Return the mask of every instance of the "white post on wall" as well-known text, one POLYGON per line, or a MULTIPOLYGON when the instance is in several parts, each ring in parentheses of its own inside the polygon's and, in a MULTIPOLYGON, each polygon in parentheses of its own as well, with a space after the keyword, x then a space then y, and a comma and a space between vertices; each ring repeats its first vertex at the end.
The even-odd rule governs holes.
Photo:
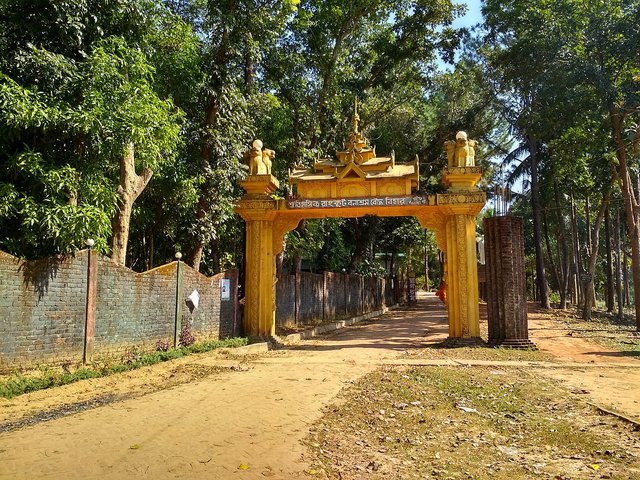
POLYGON ((86 288, 85 318, 82 363, 85 364, 92 361, 94 346, 95 316, 96 300, 96 288, 97 274, 92 253, 92 248, 96 242, 92 239, 87 239, 86 244, 87 248, 87 265, 86 288))
POLYGON ((176 252, 175 256, 176 260, 176 282, 175 305, 174 328, 173 348, 177 348, 182 314, 182 285, 181 264, 181 260, 182 256, 181 252, 176 252))

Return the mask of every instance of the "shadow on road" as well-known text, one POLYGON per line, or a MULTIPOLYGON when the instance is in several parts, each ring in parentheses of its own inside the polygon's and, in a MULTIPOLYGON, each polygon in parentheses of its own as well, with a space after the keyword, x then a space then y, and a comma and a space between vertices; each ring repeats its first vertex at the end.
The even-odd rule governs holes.
POLYGON ((338 330, 334 332, 297 345, 282 347, 287 350, 300 351, 310 350, 315 351, 346 349, 351 348, 394 350, 398 351, 436 346, 448 336, 448 322, 445 307, 434 294, 423 294, 418 299, 417 306, 403 306, 374 319, 368 320, 349 328, 338 330))

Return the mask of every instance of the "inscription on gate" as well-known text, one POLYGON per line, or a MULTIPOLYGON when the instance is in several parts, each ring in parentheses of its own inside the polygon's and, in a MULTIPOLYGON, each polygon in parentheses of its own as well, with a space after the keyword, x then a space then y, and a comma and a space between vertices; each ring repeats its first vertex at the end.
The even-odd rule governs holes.
POLYGON ((426 205, 435 204, 435 197, 431 198, 428 196, 405 196, 401 197, 373 197, 353 198, 331 199, 291 199, 287 201, 288 208, 293 209, 330 208, 347 208, 360 207, 383 206, 403 206, 426 205))

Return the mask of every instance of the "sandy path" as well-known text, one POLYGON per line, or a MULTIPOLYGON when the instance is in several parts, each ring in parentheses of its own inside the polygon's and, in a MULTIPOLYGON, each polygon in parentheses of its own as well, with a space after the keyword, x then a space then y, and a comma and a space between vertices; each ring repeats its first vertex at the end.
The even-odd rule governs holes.
MULTIPOLYGON (((0 479, 87 479, 164 478, 247 479, 267 478, 286 479, 303 478, 311 465, 306 464, 304 447, 301 443, 312 423, 321 416, 322 407, 330 403, 344 385, 385 363, 397 363, 406 351, 445 338, 447 333, 446 315, 439 301, 432 297, 421 301, 419 308, 398 310, 366 325, 346 329, 333 335, 262 355, 245 369, 224 372, 196 381, 6 433, 0 434, 0 479), (249 465, 248 470, 238 470, 241 464, 249 465)), ((604 358, 609 363, 613 356, 585 340, 566 336, 564 332, 552 332, 553 324, 538 323, 534 315, 531 322, 532 336, 541 348, 567 360, 586 359, 584 368, 535 369, 541 374, 553 376, 574 387, 587 389, 597 402, 614 405, 604 400, 622 399, 621 409, 639 417, 638 405, 632 394, 640 389, 640 369, 619 366, 598 368, 604 358)), ((78 386, 24 395, 11 404, 14 413, 40 403, 46 394, 54 397, 62 392, 85 391, 95 385, 95 394, 104 394, 110 388, 104 383, 79 382, 78 386)), ((151 369, 109 378, 111 383, 120 382, 118 392, 155 371, 151 369)), ((185 358, 180 361, 206 366, 219 365, 221 358, 211 355, 185 358)))
POLYGON ((640 422, 640 361, 636 358, 612 351, 587 339, 568 335, 568 331, 559 323, 550 320, 543 314, 529 313, 529 326, 530 338, 534 341, 541 351, 550 353, 559 359, 569 362, 583 363, 585 367, 575 366, 564 369, 535 369, 538 373, 561 381, 574 391, 583 393, 598 405, 618 411, 640 422))
POLYGON ((247 371, 229 373, 101 407, 0 435, 0 478, 22 479, 41 478, 45 479, 199 478, 223 479, 230 478, 300 478, 309 467, 304 460, 304 449, 300 441, 307 433, 310 424, 320 416, 322 406, 328 404, 346 383, 372 370, 383 360, 395 358, 407 349, 415 346, 432 320, 414 310, 388 314, 381 322, 349 329, 337 335, 303 344, 296 348, 276 351, 265 355, 247 371), (249 470, 238 470, 239 464, 249 464, 249 470))

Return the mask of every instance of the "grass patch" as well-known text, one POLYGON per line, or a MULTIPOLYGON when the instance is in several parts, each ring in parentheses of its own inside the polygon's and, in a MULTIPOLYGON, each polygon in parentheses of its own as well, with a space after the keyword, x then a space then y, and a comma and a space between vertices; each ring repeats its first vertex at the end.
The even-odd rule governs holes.
POLYGON ((520 370, 503 368, 421 367, 404 369, 386 369, 368 375, 343 392, 340 404, 328 408, 307 439, 316 469, 326 478, 355 479, 406 479, 419 478, 466 479, 601 478, 625 479, 640 478, 640 444, 637 433, 627 424, 613 417, 603 416, 572 394, 547 380, 531 376, 520 370))
POLYGON ((127 351, 120 361, 113 363, 109 362, 99 365, 78 368, 74 371, 70 371, 67 364, 61 369, 49 367, 43 367, 34 372, 27 374, 20 372, 13 373, 0 382, 0 396, 9 399, 30 392, 59 386, 90 378, 97 378, 128 371, 183 357, 192 354, 203 353, 221 348, 233 348, 247 345, 248 341, 246 338, 237 337, 228 339, 197 342, 191 345, 165 351, 159 351, 148 353, 141 352, 135 349, 127 351))

